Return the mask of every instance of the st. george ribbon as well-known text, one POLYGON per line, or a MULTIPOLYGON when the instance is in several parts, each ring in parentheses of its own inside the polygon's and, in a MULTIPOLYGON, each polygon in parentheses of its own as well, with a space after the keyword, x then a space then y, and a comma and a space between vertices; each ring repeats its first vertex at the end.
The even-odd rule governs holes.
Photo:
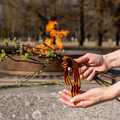
MULTIPOLYGON (((77 63, 75 63, 77 62, 73 60, 73 58, 65 56, 62 63, 61 64, 64 69, 64 79, 65 85, 70 86, 71 86, 71 97, 73 97, 79 94, 79 90, 81 87, 81 80, 79 72, 77 63), (70 77, 70 75, 68 71, 68 67, 71 67, 73 71, 74 79, 74 83, 72 83, 72 81, 70 77)), ((78 102, 73 103, 76 105, 78 102)))

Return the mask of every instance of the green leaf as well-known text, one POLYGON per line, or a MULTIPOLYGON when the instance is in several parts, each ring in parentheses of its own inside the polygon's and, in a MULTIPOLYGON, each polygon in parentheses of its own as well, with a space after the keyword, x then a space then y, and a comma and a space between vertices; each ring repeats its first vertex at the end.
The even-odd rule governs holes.
POLYGON ((42 71, 38 71, 37 74, 42 74, 42 71))
POLYGON ((3 54, 1 54, 1 58, 4 58, 6 56, 3 54))
POLYGON ((51 49, 50 54, 54 54, 55 52, 56 51, 52 50, 51 49))
POLYGON ((9 56, 5 56, 6 60, 8 57, 9 56))
POLYGON ((7 45, 8 45, 8 42, 11 42, 9 40, 5 39, 4 40, 4 44, 7 45))
POLYGON ((21 56, 23 60, 26 60, 26 56, 22 55, 21 56))
POLYGON ((23 57, 23 60, 26 60, 26 57, 23 57))
POLYGON ((32 49, 30 49, 29 51, 30 55, 32 53, 32 49))
POLYGON ((39 56, 37 56, 34 58, 39 59, 39 56))
POLYGON ((17 80, 15 81, 18 83, 21 81, 17 80))
POLYGON ((16 81, 17 83, 22 82, 21 78, 20 80, 17 79, 16 81))
POLYGON ((16 37, 14 37, 13 42, 17 41, 16 40, 16 37))
POLYGON ((47 52, 46 57, 50 57, 51 55, 52 54, 48 53, 47 52))
POLYGON ((1 52, 4 53, 6 52, 2 49, 1 52))
POLYGON ((25 54, 26 59, 29 55, 29 53, 25 53, 25 54))
POLYGON ((44 41, 42 40, 39 41, 42 45, 44 41))
POLYGON ((15 51, 18 52, 20 52, 20 50, 15 51))
POLYGON ((15 44, 15 48, 17 48, 17 44, 15 44))
POLYGON ((54 57, 54 54, 52 54, 49 56, 54 57))
POLYGON ((37 74, 40 74, 40 71, 38 71, 37 74))
POLYGON ((40 71, 40 74, 42 74, 42 71, 40 71))
POLYGON ((24 49, 23 48, 23 44, 20 44, 20 50, 24 49))
POLYGON ((24 55, 21 56, 24 57, 24 55))

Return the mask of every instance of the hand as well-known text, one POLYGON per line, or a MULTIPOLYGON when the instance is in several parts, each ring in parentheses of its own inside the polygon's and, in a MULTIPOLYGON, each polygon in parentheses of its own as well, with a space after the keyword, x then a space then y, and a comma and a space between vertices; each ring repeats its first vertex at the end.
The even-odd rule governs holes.
POLYGON ((96 88, 88 90, 89 91, 84 91, 80 90, 80 94, 72 98, 71 97, 71 92, 69 90, 65 89, 64 90, 59 92, 59 95, 60 93, 63 97, 64 98, 59 98, 60 101, 65 104, 71 107, 81 107, 85 108, 90 106, 98 104, 112 99, 112 95, 107 93, 109 92, 109 91, 107 87, 99 87, 101 88, 96 88), (79 100, 79 103, 75 105, 73 104, 76 100, 77 103, 79 100))
MULTIPOLYGON (((84 55, 85 56, 80 57, 77 59, 74 60, 79 64, 77 65, 81 65, 83 67, 79 68, 79 72, 81 77, 81 79, 87 78, 87 81, 90 81, 94 78, 95 74, 95 70, 100 71, 108 70, 109 69, 106 63, 104 56, 97 54, 88 53, 84 55)), ((72 69, 70 68, 68 68, 68 71, 72 71, 72 69)))

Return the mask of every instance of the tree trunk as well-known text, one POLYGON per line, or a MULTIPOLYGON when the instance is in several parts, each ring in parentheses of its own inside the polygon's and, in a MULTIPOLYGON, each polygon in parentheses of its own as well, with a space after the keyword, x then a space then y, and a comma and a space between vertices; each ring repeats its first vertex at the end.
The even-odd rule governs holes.
POLYGON ((119 31, 117 31, 116 36, 116 46, 119 46, 119 31))
POLYGON ((83 6, 84 0, 80 0, 80 38, 79 45, 83 45, 84 39, 84 15, 83 6))
MULTIPOLYGON (((51 1, 51 7, 50 5, 51 12, 51 16, 50 20, 52 21, 56 21, 56 0, 52 0, 54 1, 51 1)), ((54 36, 53 39, 53 43, 55 46, 56 42, 56 36, 54 36)), ((56 30, 56 26, 54 26, 55 31, 56 30)))
POLYGON ((103 33, 99 33, 98 36, 98 40, 96 42, 96 46, 102 46, 102 43, 103 33))
POLYGON ((52 21, 56 21, 56 0, 52 0, 54 1, 51 1, 50 10, 51 16, 50 20, 52 21))

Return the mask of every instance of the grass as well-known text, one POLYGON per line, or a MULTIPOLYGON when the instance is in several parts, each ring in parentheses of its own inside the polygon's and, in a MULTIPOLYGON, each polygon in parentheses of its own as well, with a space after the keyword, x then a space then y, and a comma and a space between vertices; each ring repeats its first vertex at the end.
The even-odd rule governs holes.
POLYGON ((21 86, 18 84, 10 85, 6 85, 0 86, 0 89, 15 88, 24 87, 33 87, 46 86, 44 87, 51 86, 60 86, 64 85, 64 83, 56 82, 43 82, 41 83, 36 83, 22 84, 21 86))

